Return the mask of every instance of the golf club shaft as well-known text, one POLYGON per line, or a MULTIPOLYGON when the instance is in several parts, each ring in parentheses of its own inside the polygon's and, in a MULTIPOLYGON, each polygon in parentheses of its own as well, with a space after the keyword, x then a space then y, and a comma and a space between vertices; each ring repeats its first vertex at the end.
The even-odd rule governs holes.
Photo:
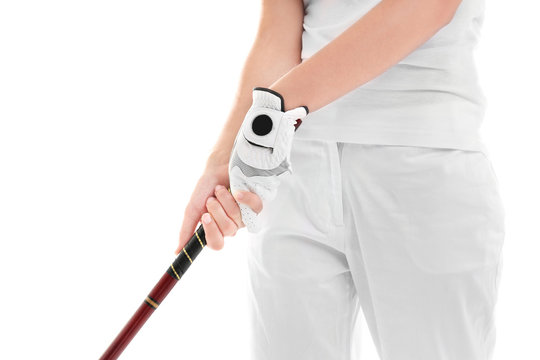
POLYGON ((122 330, 100 358, 100 360, 116 360, 152 314, 158 307, 172 289, 185 273, 198 255, 206 245, 205 233, 202 225, 200 225, 175 260, 170 266, 122 330))

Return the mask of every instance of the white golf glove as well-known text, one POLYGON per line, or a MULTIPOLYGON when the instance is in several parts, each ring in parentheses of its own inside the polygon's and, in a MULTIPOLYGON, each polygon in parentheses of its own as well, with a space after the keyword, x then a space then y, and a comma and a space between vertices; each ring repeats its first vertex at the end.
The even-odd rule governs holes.
MULTIPOLYGON (((304 106, 298 107, 285 112, 283 97, 275 91, 256 86, 253 90, 253 103, 247 113, 236 137, 230 157, 229 168, 230 188, 232 193, 239 190, 252 192, 258 195, 263 202, 263 212, 265 203, 275 198, 281 176, 292 173, 292 167, 290 161, 290 156, 294 132, 308 112, 308 108, 304 106)), ((243 221, 249 232, 256 232, 260 231, 256 213, 246 205, 239 203, 243 221)))

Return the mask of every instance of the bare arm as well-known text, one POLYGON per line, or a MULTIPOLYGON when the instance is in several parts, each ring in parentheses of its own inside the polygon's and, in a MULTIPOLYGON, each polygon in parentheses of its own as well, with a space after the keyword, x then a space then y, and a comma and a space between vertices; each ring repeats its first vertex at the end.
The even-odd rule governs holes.
POLYGON ((269 87, 275 81, 301 62, 301 53, 304 9, 302 0, 263 0, 259 26, 255 41, 245 62, 232 109, 209 159, 210 162, 227 163, 234 140, 242 122, 252 102, 252 91, 255 86, 269 87))
POLYGON ((233 143, 246 114, 252 102, 252 91, 255 86, 268 87, 277 79, 301 62, 301 41, 304 10, 302 0, 262 0, 262 8, 257 35, 243 68, 234 103, 217 141, 212 150, 203 173, 197 183, 185 211, 179 237, 179 245, 176 251, 177 255, 191 237, 199 220, 201 219, 206 233, 206 239, 209 247, 216 250, 223 247, 225 236, 233 236, 242 225, 238 202, 245 204, 258 213, 262 207, 262 202, 256 194, 245 191, 243 198, 237 197, 235 201, 225 187, 229 184, 228 165, 233 143))
MULTIPOLYGON (((186 210, 180 236, 179 251, 193 233, 196 224, 206 207, 212 216, 204 215, 203 219, 214 219, 208 223, 203 222, 209 247, 219 250, 223 245, 223 236, 233 236, 239 226, 240 218, 238 206, 226 189, 217 190, 216 185, 228 183, 228 162, 234 139, 251 104, 252 89, 256 86, 269 87, 284 96, 286 110, 305 105, 313 112, 357 87, 374 78, 399 61, 427 40, 452 19, 461 0, 383 0, 349 28, 310 58, 301 63, 301 39, 304 10, 302 0, 263 0, 260 24, 256 39, 244 66, 234 105, 208 160, 205 172, 199 181, 186 210)), ((260 198, 247 191, 244 196, 251 197, 253 201, 244 204, 260 211, 260 198)))
POLYGON ((284 96, 286 110, 306 104, 311 112, 328 104, 352 90, 373 79, 398 62, 430 38, 441 28, 450 22, 462 0, 383 0, 350 27, 314 55, 292 69, 269 87, 284 96))

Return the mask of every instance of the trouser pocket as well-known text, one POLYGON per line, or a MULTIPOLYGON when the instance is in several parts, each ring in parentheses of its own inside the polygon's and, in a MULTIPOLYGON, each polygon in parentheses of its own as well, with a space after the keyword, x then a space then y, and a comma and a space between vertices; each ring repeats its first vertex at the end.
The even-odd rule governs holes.
POLYGON ((498 264, 500 252, 504 239, 504 214, 496 180, 489 161, 483 153, 448 149, 424 149, 412 148, 404 151, 410 152, 408 157, 416 169, 413 179, 404 179, 399 194, 410 225, 408 231, 409 252, 417 265, 431 272, 453 272, 468 271, 498 264))

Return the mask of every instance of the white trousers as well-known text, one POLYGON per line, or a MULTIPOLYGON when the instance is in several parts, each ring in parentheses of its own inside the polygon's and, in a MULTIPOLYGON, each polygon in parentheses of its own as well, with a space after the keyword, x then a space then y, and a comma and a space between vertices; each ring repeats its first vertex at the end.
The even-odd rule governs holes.
POLYGON ((494 312, 502 263, 501 249, 504 241, 504 214, 490 160, 482 152, 402 146, 371 145, 295 139, 291 156, 293 174, 282 179, 277 198, 267 205, 260 214, 262 229, 258 234, 248 234, 248 252, 252 360, 344 360, 355 359, 351 349, 359 340, 353 331, 359 310, 362 310, 381 360, 490 360, 495 338, 494 312))

